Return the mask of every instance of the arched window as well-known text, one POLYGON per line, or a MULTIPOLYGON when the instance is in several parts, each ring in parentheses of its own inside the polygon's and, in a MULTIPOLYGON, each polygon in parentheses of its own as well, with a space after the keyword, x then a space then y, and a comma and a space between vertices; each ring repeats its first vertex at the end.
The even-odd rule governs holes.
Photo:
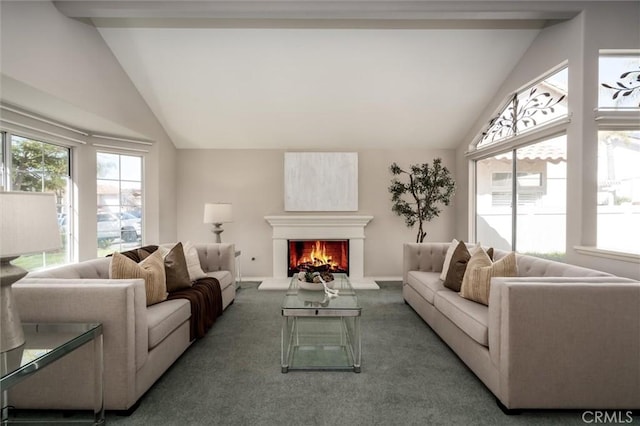
POLYGON ((536 82, 513 93, 476 138, 468 155, 473 167, 474 188, 473 197, 473 232, 475 239, 483 244, 506 250, 515 250, 525 253, 563 261, 566 249, 566 176, 567 154, 566 130, 569 114, 567 105, 568 93, 568 69, 564 67, 549 74, 536 82))
POLYGON ((490 120, 486 128, 482 133, 476 144, 476 149, 517 136, 568 116, 567 100, 568 86, 568 69, 565 67, 540 81, 534 85, 521 90, 513 94, 508 102, 495 117, 490 120))

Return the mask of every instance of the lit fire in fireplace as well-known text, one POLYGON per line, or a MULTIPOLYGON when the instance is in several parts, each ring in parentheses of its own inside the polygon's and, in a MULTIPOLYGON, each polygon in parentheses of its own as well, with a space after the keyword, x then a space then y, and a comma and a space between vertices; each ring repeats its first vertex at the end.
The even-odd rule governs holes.
POLYGON ((304 270, 327 270, 331 272, 348 272, 348 240, 332 241, 297 241, 289 240, 289 275, 304 270))
POLYGON ((328 256, 326 252, 326 244, 319 241, 316 241, 310 253, 309 257, 304 257, 299 260, 299 262, 304 263, 310 263, 315 266, 319 266, 327 264, 333 267, 340 266, 335 262, 334 262, 332 257, 328 256))

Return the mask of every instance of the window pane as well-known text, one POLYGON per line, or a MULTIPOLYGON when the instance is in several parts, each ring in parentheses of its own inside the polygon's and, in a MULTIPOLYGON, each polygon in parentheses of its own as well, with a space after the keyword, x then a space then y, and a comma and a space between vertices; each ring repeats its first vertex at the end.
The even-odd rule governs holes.
POLYGON ((516 150, 517 190, 516 244, 518 252, 560 260, 564 259, 566 248, 566 167, 567 163, 566 146, 566 135, 524 147, 516 150))
POLYGON ((517 134, 531 129, 557 118, 566 116, 568 112, 567 105, 567 86, 568 70, 565 68, 539 83, 533 87, 518 93, 517 98, 517 134))
POLYGON ((512 172, 494 172, 492 175, 492 187, 502 187, 511 188, 512 184, 511 177, 512 179, 512 172))
POLYGON ((640 206, 640 145, 640 131, 599 131, 598 136, 598 196, 597 219, 597 244, 599 248, 635 253, 640 253, 640 206))
POLYGON ((136 207, 141 208, 142 202, 142 197, 141 182, 136 182, 122 181, 121 184, 121 195, 120 193, 121 200, 120 204, 123 206, 136 207))
POLYGON ((97 153, 97 177, 100 179, 109 179, 118 180, 120 177, 120 168, 119 155, 115 154, 103 153, 97 153))
POLYGON ((487 130, 483 135, 476 148, 482 147, 533 129, 555 119, 565 117, 568 113, 567 99, 568 89, 568 68, 563 68, 542 81, 515 94, 498 116, 492 119, 487 130))
POLYGON ((5 151, 4 153, 5 148, 6 132, 0 132, 0 190, 5 190, 5 170, 6 170, 5 166, 6 162, 5 157, 5 151))
POLYGON ((512 153, 510 152, 476 162, 476 240, 485 245, 506 250, 512 250, 512 191, 511 187, 512 165, 512 153))
POLYGON ((614 108, 618 109, 629 108, 636 108, 640 107, 640 55, 614 56, 608 56, 604 55, 599 57, 599 100, 598 104, 600 108, 614 108))
POLYGON ((16 191, 40 191, 42 186, 38 172, 41 168, 41 143, 16 136, 12 136, 11 141, 11 190, 16 191))
POLYGON ((476 147, 480 147, 491 144, 515 135, 514 108, 514 102, 510 101, 506 107, 502 111, 499 116, 491 120, 488 130, 484 134, 481 140, 476 147))
POLYGON ((534 172, 518 172, 517 174, 518 188, 538 188, 543 185, 542 181, 543 177, 542 178, 542 173, 534 172))
POLYGON ((58 224, 60 229, 62 246, 60 250, 53 252, 22 256, 13 262, 29 271, 54 265, 69 263, 71 259, 71 239, 69 187, 70 183, 70 149, 18 136, 11 135, 11 181, 10 189, 16 191, 51 192, 56 194, 58 218, 58 224))
POLYGON ((142 157, 107 153, 97 153, 98 164, 97 181, 97 200, 98 256, 103 256, 114 251, 121 251, 140 246, 142 237, 142 208, 143 204, 142 183, 142 157))
POLYGON ((127 156, 121 156, 121 174, 120 178, 123 180, 136 181, 140 182, 142 179, 142 166, 141 157, 127 156))
POLYGON ((120 181, 103 180, 99 179, 97 181, 97 203, 99 210, 117 210, 120 204, 119 200, 120 194, 120 181))

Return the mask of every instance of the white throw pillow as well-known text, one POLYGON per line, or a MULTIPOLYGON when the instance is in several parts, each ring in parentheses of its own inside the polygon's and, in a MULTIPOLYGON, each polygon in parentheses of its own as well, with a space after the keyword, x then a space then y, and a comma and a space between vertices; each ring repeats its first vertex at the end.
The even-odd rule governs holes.
POLYGON ((440 278, 442 281, 446 281, 446 276, 448 271, 453 254, 459 242, 455 239, 453 239, 446 253, 444 261, 442 273, 441 272, 440 278))
POLYGON ((183 244, 184 253, 190 280, 193 282, 199 279, 207 277, 206 273, 202 270, 197 250, 191 242, 187 241, 187 242, 183 244))

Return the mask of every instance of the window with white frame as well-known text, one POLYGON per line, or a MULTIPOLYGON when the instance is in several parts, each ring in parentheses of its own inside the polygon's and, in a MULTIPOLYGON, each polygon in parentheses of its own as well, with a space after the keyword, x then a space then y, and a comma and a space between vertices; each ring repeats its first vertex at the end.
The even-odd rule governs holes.
POLYGON ((511 138, 536 129, 557 119, 566 117, 568 113, 567 104, 568 76, 568 68, 563 68, 531 86, 518 91, 511 96, 508 102, 496 116, 490 120, 489 125, 476 145, 477 149, 511 138))
POLYGON ((126 250, 140 246, 142 241, 143 217, 142 211, 143 207, 143 160, 142 156, 105 152, 97 152, 97 231, 98 255, 103 256, 109 253, 126 250))
POLYGON ((597 196, 597 248, 640 255, 640 166, 640 98, 640 52, 619 51, 601 51, 599 59, 599 83, 598 110, 595 117, 598 127, 597 175, 598 179, 597 196))
POLYGON ((29 271, 51 266, 69 263, 72 257, 71 230, 70 222, 71 202, 70 189, 71 178, 70 169, 71 149, 42 141, 2 131, 2 186, 10 191, 45 192, 54 193, 56 197, 58 220, 61 237, 62 247, 58 251, 21 256, 13 262, 29 271))
POLYGON ((5 175, 6 174, 5 157, 6 133, 4 132, 0 132, 0 190, 7 190, 5 182, 5 175))
POLYGON ((474 215, 475 239, 483 244, 506 250, 513 250, 538 256, 563 260, 566 249, 566 174, 567 155, 566 128, 568 121, 567 97, 568 93, 568 72, 566 67, 545 76, 533 85, 521 89, 509 97, 506 103, 489 122, 486 129, 478 138, 468 155, 474 167, 475 173, 474 215))

